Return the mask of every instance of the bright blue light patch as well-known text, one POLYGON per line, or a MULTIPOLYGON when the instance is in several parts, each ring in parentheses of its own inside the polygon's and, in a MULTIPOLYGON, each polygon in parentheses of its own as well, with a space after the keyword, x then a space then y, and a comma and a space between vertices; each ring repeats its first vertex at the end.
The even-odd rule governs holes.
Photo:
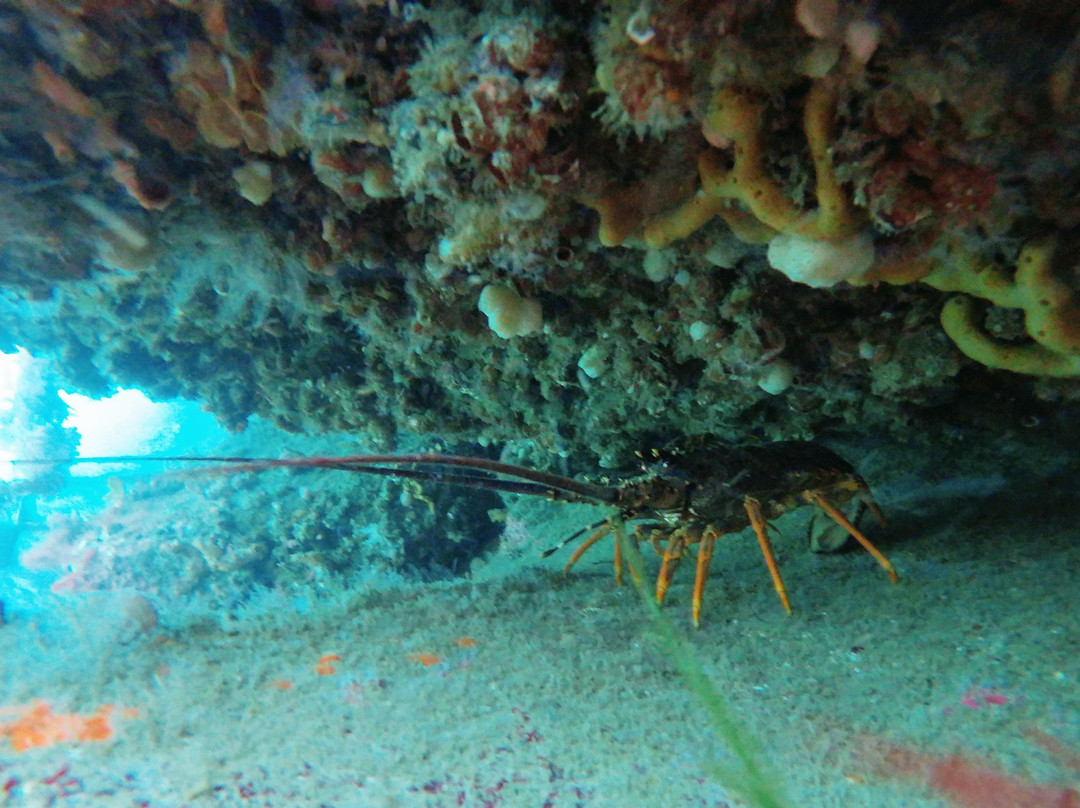
POLYGON ((29 360, 29 356, 21 347, 15 354, 0 354, 0 422, 3 426, 3 430, 0 434, 0 481, 11 481, 14 477, 13 467, 6 462, 15 458, 13 435, 10 434, 9 415, 13 408, 18 384, 25 362, 29 360))
POLYGON ((59 395, 72 412, 62 425, 78 430, 80 437, 77 456, 86 457, 107 455, 148 454, 165 449, 172 444, 181 429, 177 421, 178 404, 152 401, 140 391, 133 389, 121 389, 112 396, 102 399, 94 399, 81 395, 60 391, 59 395))

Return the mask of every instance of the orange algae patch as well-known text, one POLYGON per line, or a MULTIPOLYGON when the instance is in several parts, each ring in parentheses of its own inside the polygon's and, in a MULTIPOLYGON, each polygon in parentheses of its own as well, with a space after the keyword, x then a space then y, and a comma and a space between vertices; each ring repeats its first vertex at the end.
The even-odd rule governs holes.
POLYGON ((438 654, 430 652, 419 652, 407 655, 409 659, 417 662, 426 667, 436 665, 442 661, 441 657, 438 654))
POLYGON ((971 761, 960 755, 938 756, 899 746, 894 746, 883 749, 879 773, 896 775, 922 782, 938 793, 954 808, 1080 808, 1080 792, 1064 786, 1033 783, 1004 773, 985 764, 971 761))
POLYGON ((1049 752, 1061 763, 1080 774, 1080 754, 1066 747, 1062 742, 1050 735, 1037 729, 1032 728, 1024 731, 1024 735, 1049 752))
POLYGON ((471 648, 477 646, 477 642, 473 637, 463 636, 455 639, 454 643, 457 647, 466 648, 471 648))
POLYGON ((3 711, 18 713, 14 721, 0 722, 0 737, 9 737, 12 748, 17 752, 23 752, 32 748, 49 746, 60 743, 106 741, 114 735, 111 717, 115 707, 110 704, 102 705, 95 713, 85 716, 74 713, 61 714, 53 713, 50 703, 38 701, 27 707, 10 709, 3 711))
POLYGON ((281 691, 288 691, 292 689, 294 682, 289 679, 278 679, 270 682, 270 686, 281 691))

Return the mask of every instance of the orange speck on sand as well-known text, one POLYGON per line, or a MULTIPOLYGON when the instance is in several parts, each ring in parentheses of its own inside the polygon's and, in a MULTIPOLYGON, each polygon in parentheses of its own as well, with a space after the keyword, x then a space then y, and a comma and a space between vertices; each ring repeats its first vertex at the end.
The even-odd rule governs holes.
POLYGON ((294 682, 288 679, 278 679, 270 682, 270 686, 281 691, 288 691, 292 689, 294 682))
POLYGON ((467 636, 463 636, 455 639, 454 644, 459 647, 464 648, 469 648, 477 646, 477 642, 474 638, 467 636))
POLYGON ((58 743, 102 741, 110 739, 114 731, 110 720, 115 707, 110 704, 102 705, 94 714, 83 716, 74 713, 64 714, 55 714, 48 702, 35 702, 28 707, 14 708, 18 717, 13 721, 0 724, 0 737, 9 737, 12 748, 17 752, 23 752, 32 748, 50 746, 58 743))
POLYGON ((324 676, 336 673, 336 669, 332 663, 340 661, 341 657, 335 653, 325 654, 319 657, 318 663, 315 667, 316 673, 324 676))
POLYGON ((407 655, 409 659, 417 662, 426 667, 436 665, 442 661, 441 657, 438 654, 430 652, 419 652, 407 655))

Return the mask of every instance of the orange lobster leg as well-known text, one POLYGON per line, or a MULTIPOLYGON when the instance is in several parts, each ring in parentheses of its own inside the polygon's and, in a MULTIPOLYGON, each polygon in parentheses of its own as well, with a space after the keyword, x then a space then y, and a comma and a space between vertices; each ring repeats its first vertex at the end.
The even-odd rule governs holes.
POLYGON ((803 492, 803 497, 809 502, 819 507, 838 524, 847 530, 874 558, 888 574, 892 583, 898 583, 898 577, 893 566, 884 554, 873 545, 843 513, 818 492, 808 490, 803 492))
POLYGON ((617 586, 622 586, 623 582, 623 570, 622 543, 621 536, 616 532, 614 544, 614 573, 617 586))
POLYGON ((786 612, 790 615, 791 609, 787 593, 774 555, 767 534, 768 524, 763 515, 759 502, 751 497, 745 497, 744 506, 756 534, 776 591, 786 612))
POLYGON ((697 559, 695 581, 693 593, 692 606, 693 623, 695 628, 699 627, 703 596, 709 565, 712 557, 715 540, 721 535, 709 527, 703 533, 697 559))
POLYGON ((611 531, 611 524, 605 523, 602 527, 595 532, 578 547, 573 552, 563 569, 564 574, 568 573, 576 562, 580 559, 585 552, 593 546, 611 531))
POLYGON ((656 603, 662 603, 666 595, 675 572, 681 561, 686 544, 681 530, 676 530, 671 536, 664 552, 663 558, 656 585, 656 603))

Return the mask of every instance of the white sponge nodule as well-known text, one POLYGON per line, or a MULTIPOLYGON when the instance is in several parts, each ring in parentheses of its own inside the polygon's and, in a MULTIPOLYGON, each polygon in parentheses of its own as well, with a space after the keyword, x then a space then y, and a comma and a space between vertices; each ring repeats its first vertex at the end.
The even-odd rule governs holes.
POLYGON ((790 233, 780 233, 769 242, 767 256, 769 264, 793 281, 820 288, 833 286, 840 282, 853 280, 865 274, 874 263, 875 255, 873 241, 869 233, 861 233, 847 239, 836 241, 825 241, 810 239, 790 233))
POLYGON ((543 319, 542 310, 539 302, 529 298, 524 298, 513 288, 505 285, 489 284, 482 289, 478 303, 479 310, 488 317, 488 326, 500 337, 506 339, 531 333, 541 328, 543 319))

